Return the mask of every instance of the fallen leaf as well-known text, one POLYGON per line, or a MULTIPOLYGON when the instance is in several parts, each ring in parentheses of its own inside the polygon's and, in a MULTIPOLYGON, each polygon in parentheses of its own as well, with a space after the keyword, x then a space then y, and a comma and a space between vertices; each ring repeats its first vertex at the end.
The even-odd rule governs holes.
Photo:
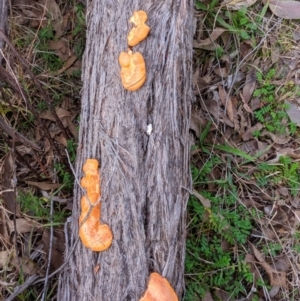
POLYGON ((14 256, 10 262, 13 265, 20 271, 21 271, 26 275, 32 275, 37 274, 39 269, 38 269, 37 265, 33 260, 28 257, 23 256, 21 257, 14 256))
POLYGON ((256 69, 252 67, 246 76, 246 80, 245 84, 243 88, 243 93, 242 91, 243 99, 244 103, 248 104, 251 98, 253 93, 256 88, 256 69))
POLYGON ((285 272, 289 272, 288 271, 291 267, 291 263, 289 259, 285 254, 284 256, 278 259, 275 263, 275 265, 274 265, 277 271, 285 272))
POLYGON ((288 143, 291 139, 291 136, 278 136, 272 133, 267 131, 263 131, 261 134, 261 136, 269 136, 275 143, 280 144, 284 144, 288 143))
POLYGON ((69 57, 67 61, 65 63, 63 67, 57 71, 52 73, 53 76, 56 76, 62 74, 64 72, 74 64, 78 58, 77 55, 72 55, 74 56, 69 57))
POLYGON ((286 284, 286 273, 284 272, 280 272, 275 269, 266 262, 262 262, 264 263, 259 263, 262 265, 269 277, 271 287, 272 286, 279 286, 284 287, 286 284))
POLYGON ((300 223, 300 210, 295 210, 294 213, 295 217, 293 227, 295 230, 297 226, 298 227, 300 223))
POLYGON ((299 105, 297 105, 288 101, 284 101, 286 102, 284 103, 288 105, 288 109, 287 107, 286 112, 287 113, 291 121, 297 124, 297 126, 300 126, 300 109, 299 105))
POLYGON ((300 208, 300 198, 298 197, 296 197, 291 200, 290 201, 290 202, 294 208, 298 208, 296 209, 300 208))
POLYGON ((234 125, 221 110, 217 101, 213 99, 201 99, 201 106, 204 111, 209 113, 216 118, 217 122, 223 121, 225 124, 233 128, 234 126, 234 125))
POLYGON ((246 130, 246 131, 242 136, 243 141, 247 141, 253 138, 253 132, 258 131, 260 131, 263 127, 264 126, 260 123, 257 123, 257 124, 250 128, 246 130))
POLYGON ((40 225, 39 223, 34 221, 35 220, 31 220, 23 218, 19 218, 17 219, 16 220, 16 225, 15 225, 13 220, 10 220, 8 223, 8 227, 10 234, 14 232, 15 230, 20 234, 27 233, 31 232, 33 228, 37 228, 41 226, 40 225))
MULTIPOLYGON (((69 111, 59 107, 59 108, 56 109, 56 113, 57 115, 64 125, 65 126, 64 122, 63 122, 65 118, 71 116, 71 113, 69 111)), ((56 120, 51 111, 49 109, 48 111, 42 112, 40 115, 41 118, 53 121, 57 121, 56 120)))
POLYGON ((12 256, 15 256, 12 254, 15 254, 15 251, 11 250, 7 250, 3 251, 0 251, 0 266, 2 269, 5 265, 6 267, 9 261, 10 261, 12 256))
MULTIPOLYGON (((249 243, 250 248, 252 251, 255 257, 258 261, 257 264, 260 264, 264 269, 268 275, 269 277, 271 287, 272 286, 285 286, 286 284, 286 273, 284 272, 278 271, 266 262, 264 257, 253 244, 249 243)), ((246 262, 251 262, 255 263, 256 262, 250 261, 252 257, 246 256, 246 262)))
POLYGON ((251 249, 253 254, 258 261, 262 263, 263 262, 265 262, 265 256, 260 252, 259 251, 253 244, 249 243, 250 249, 251 249))
POLYGON ((200 202, 201 202, 203 206, 207 208, 211 208, 211 201, 208 199, 204 197, 195 190, 193 188, 192 193, 200 202))
MULTIPOLYGON (((60 228, 55 230, 52 239, 52 243, 51 247, 52 247, 51 259, 51 263, 54 268, 57 269, 63 264, 64 260, 63 252, 65 251, 65 240, 63 232, 60 228)), ((48 229, 44 229, 42 238, 43 244, 43 248, 47 256, 50 249, 50 232, 48 229)))
POLYGON ((20 216, 20 207, 16 200, 16 194, 14 190, 15 181, 14 180, 14 167, 16 163, 13 155, 10 151, 6 157, 4 163, 4 167, 1 173, 2 173, 2 179, 1 183, 2 189, 2 197, 6 208, 12 213, 16 214, 16 216, 20 216))
MULTIPOLYGON (((284 19, 300 19, 300 2, 298 1, 275 0, 274 0, 269 0, 269 7, 272 12, 277 16, 284 19)), ((266 0, 262 1, 265 3, 268 1, 266 0)))
POLYGON ((230 59, 229 55, 224 55, 219 59, 219 63, 220 62, 218 67, 214 69, 214 73, 219 76, 223 78, 227 77, 229 73, 231 66, 230 59))
POLYGON ((193 42, 193 47, 212 51, 218 48, 219 46, 215 41, 226 31, 225 29, 216 27, 213 31, 209 36, 208 38, 199 42, 195 40, 193 42))
POLYGON ((233 0, 229 2, 227 1, 226 1, 222 4, 226 4, 226 6, 228 9, 235 10, 239 10, 245 7, 246 8, 251 6, 257 2, 257 0, 233 0))
POLYGON ((57 4, 55 0, 39 0, 41 6, 46 9, 46 14, 53 22, 53 20, 55 21, 61 18, 62 16, 61 11, 58 4, 57 4))
POLYGON ((61 187, 61 184, 57 183, 41 182, 25 181, 26 184, 34 186, 42 190, 48 190, 57 189, 61 187))
POLYGON ((0 210, 0 236, 2 241, 2 245, 5 245, 5 242, 9 242, 9 234, 7 230, 7 226, 6 226, 8 218, 7 214, 5 214, 5 209, 2 207, 0 210))
POLYGON ((206 120, 200 116, 200 114, 194 111, 191 115, 190 129, 194 131, 196 135, 197 138, 199 138, 201 133, 201 129, 204 129, 207 124, 207 120, 206 120))

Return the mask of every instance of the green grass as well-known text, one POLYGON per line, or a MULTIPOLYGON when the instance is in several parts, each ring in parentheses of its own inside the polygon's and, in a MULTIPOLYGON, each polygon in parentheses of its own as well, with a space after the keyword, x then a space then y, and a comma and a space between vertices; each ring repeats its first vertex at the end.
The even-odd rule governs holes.
MULTIPOLYGON (((48 198, 37 196, 30 192, 24 193, 18 193, 18 201, 21 207, 21 211, 26 214, 30 216, 31 218, 41 222, 49 222, 50 212, 50 201, 48 198)), ((65 211, 60 210, 59 204, 55 204, 55 208, 54 213, 52 218, 53 222, 53 225, 63 224, 65 220, 68 215, 65 211)))
POLYGON ((245 288, 253 283, 253 276, 244 260, 243 254, 236 256, 233 251, 235 246, 245 244, 252 228, 252 216, 251 211, 245 210, 245 206, 238 204, 237 188, 233 181, 231 171, 227 170, 227 178, 212 180, 208 178, 215 168, 226 168, 227 162, 223 162, 217 155, 211 155, 209 159, 204 163, 201 170, 192 164, 192 174, 194 182, 194 187, 197 187, 200 194, 211 202, 211 208, 205 208, 202 204, 195 196, 191 196, 188 204, 189 222, 185 268, 186 278, 186 292, 185 301, 193 301, 204 297, 206 292, 215 287, 226 290, 231 293, 233 298, 246 293, 245 288), (220 194, 214 194, 208 190, 207 183, 214 182, 218 188, 220 194))

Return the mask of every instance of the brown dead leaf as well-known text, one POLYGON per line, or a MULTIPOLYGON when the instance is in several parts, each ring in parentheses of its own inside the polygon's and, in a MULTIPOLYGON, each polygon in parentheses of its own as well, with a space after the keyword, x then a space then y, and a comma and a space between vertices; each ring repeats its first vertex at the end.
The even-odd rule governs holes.
POLYGON ((274 43, 271 48, 271 56, 272 64, 273 64, 277 63, 280 57, 280 47, 275 43, 274 43))
POLYGON ((2 240, 2 244, 5 244, 6 241, 9 241, 9 233, 8 233, 6 224, 7 220, 8 219, 6 213, 5 215, 5 211, 2 207, 0 210, 0 236, 2 240))
POLYGON ((197 138, 199 138, 201 133, 201 129, 204 129, 207 124, 207 120, 206 120, 200 116, 200 114, 194 111, 191 115, 190 129, 194 131, 196 135, 197 138))
POLYGON ((252 67, 246 76, 246 80, 245 84, 243 88, 243 93, 242 91, 243 99, 244 103, 249 104, 249 102, 255 89, 256 89, 256 69, 252 67))
MULTIPOLYGON (((73 119, 72 117, 68 117, 67 120, 67 126, 75 140, 76 141, 78 141, 78 129, 72 121, 73 119)), ((76 116, 79 114, 77 113, 73 114, 76 116)))
MULTIPOLYGON (((63 254, 64 250, 65 242, 63 231, 56 229, 53 236, 52 244, 51 263, 54 268, 57 269, 63 264, 64 260, 63 254)), ((49 230, 45 230, 44 232, 43 230, 43 238, 42 236, 43 244, 43 248, 47 255, 50 249, 50 232, 49 230)))
POLYGON ((2 188, 2 196, 6 209, 12 213, 16 214, 16 216, 20 216, 20 206, 16 200, 16 195, 14 189, 14 166, 16 163, 13 155, 10 151, 5 159, 4 163, 4 167, 2 173, 2 180, 1 184, 2 188))
POLYGON ((243 103, 243 107, 245 110, 247 112, 252 114, 253 112, 249 106, 244 99, 244 97, 242 93, 240 93, 240 96, 243 103))
MULTIPOLYGON (((285 286, 286 284, 286 273, 281 271, 278 271, 266 262, 265 263, 265 258, 263 254, 261 254, 258 250, 253 244, 249 243, 250 248, 252 251, 255 257, 258 261, 256 263, 261 265, 269 276, 270 284, 272 286, 285 286)), ((250 256, 246 256, 246 262, 251 262, 255 263, 256 262, 252 261, 254 259, 250 256)))
POLYGON ((295 149, 289 148, 282 148, 277 151, 277 154, 280 156, 289 156, 294 159, 300 159, 300 154, 295 152, 295 149))
POLYGON ((0 251, 0 267, 2 268, 6 266, 7 266, 8 262, 10 262, 11 258, 14 256, 15 252, 14 250, 6 250, 4 251, 0 251))
POLYGON ((275 267, 277 271, 284 272, 288 272, 288 271, 291 267, 291 263, 289 259, 285 254, 284 256, 278 259, 275 263, 275 267))
POLYGON ((287 273, 278 271, 271 266, 266 262, 261 262, 260 264, 262 265, 269 277, 271 287, 272 286, 282 286, 282 287, 286 286, 286 274, 287 273))
POLYGON ((41 182, 26 181, 24 182, 28 184, 29 185, 31 185, 36 187, 42 190, 48 190, 57 189, 61 187, 61 184, 57 183, 41 182))
POLYGON ((231 65, 230 59, 229 55, 224 55, 219 59, 220 63, 218 67, 214 69, 214 73, 219 76, 223 78, 227 77, 230 71, 231 65))
POLYGON ((68 58, 68 59, 65 63, 63 67, 57 71, 52 73, 53 76, 56 76, 62 74, 64 72, 74 64, 78 58, 78 56, 76 55, 74 55, 68 58))
MULTIPOLYGON (((67 118, 71 116, 71 113, 69 111, 59 107, 60 108, 56 108, 56 113, 58 117, 61 121, 65 128, 67 125, 67 118)), ((56 120, 51 111, 49 110, 46 111, 41 113, 40 116, 41 118, 53 121, 55 122, 56 120)))
POLYGON ((258 123, 252 127, 248 129, 247 130, 242 136, 243 141, 247 141, 253 138, 253 132, 258 131, 260 131, 263 127, 264 126, 260 123, 258 123))
POLYGON ((193 42, 193 47, 212 51, 218 48, 220 46, 215 42, 226 30, 223 28, 217 28, 219 27, 215 28, 208 38, 199 42, 195 40, 193 42))
POLYGON ((291 139, 291 136, 279 136, 278 134, 278 136, 272 133, 265 130, 261 134, 261 136, 269 136, 275 143, 280 144, 284 144, 288 143, 291 139))
POLYGON ((221 101, 224 106, 225 106, 227 97, 228 95, 227 91, 220 85, 219 84, 218 90, 221 101))
MULTIPOLYGON (((268 0, 270 10, 277 16, 284 19, 300 19, 300 3, 299 1, 279 0, 268 0)), ((266 4, 267 0, 262 0, 266 4)))
POLYGON ((214 294, 217 298, 217 300, 224 301, 233 301, 236 300, 232 298, 230 293, 227 292, 219 289, 214 291, 214 294))
MULTIPOLYGON (((20 218, 16 219, 16 231, 21 234, 30 232, 34 229, 32 228, 37 228, 41 225, 39 223, 34 221, 35 220, 31 220, 23 218, 20 218)), ((10 234, 14 232, 15 230, 15 225, 13 220, 10 220, 8 223, 8 227, 10 234)))
POLYGON ((46 10, 46 13, 47 17, 53 21, 59 20, 62 16, 61 11, 58 4, 57 4, 55 0, 39 0, 39 4, 46 10))
POLYGON ((265 256, 261 253, 259 251, 253 244, 249 243, 250 249, 251 249, 253 254, 255 257, 260 263, 265 262, 265 256))
POLYGON ((289 101, 285 101, 285 105, 286 103, 288 106, 287 110, 286 108, 286 112, 291 120, 291 121, 297 124, 297 126, 300 126, 300 105, 296 105, 296 104, 289 101))
POLYGON ((234 124, 227 117, 221 110, 219 107, 219 103, 213 99, 203 99, 201 102, 201 106, 204 111, 209 113, 216 118, 217 122, 223 121, 225 124, 233 128, 234 126, 234 124))
POLYGON ((61 135, 57 135, 56 134, 55 139, 58 143, 59 144, 65 146, 63 147, 67 147, 67 143, 68 143, 66 138, 65 138, 63 134, 59 134, 61 135))
POLYGON ((294 213, 295 217, 293 227, 295 230, 297 226, 298 227, 300 223, 300 210, 295 210, 294 213))
POLYGON ((222 3, 225 4, 228 9, 235 10, 239 10, 243 8, 243 7, 245 8, 249 7, 253 5, 258 1, 256 0, 233 0, 229 2, 227 0, 222 3))
POLYGON ((201 202, 203 206, 207 208, 211 208, 211 201, 208 199, 204 197, 195 190, 193 188, 192 194, 201 202))
POLYGON ((17 258, 17 256, 14 256, 10 262, 12 264, 19 270, 20 270, 26 275, 32 275, 37 274, 39 270, 35 262, 29 258, 24 256, 17 258))

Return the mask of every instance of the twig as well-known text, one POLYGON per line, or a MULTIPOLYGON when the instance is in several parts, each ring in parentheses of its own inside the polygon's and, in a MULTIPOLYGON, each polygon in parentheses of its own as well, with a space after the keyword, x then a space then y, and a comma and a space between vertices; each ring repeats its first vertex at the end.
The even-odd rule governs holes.
POLYGON ((40 276, 36 275, 33 275, 29 277, 28 277, 24 283, 20 286, 15 288, 14 293, 12 294, 7 298, 3 301, 11 301, 16 300, 14 299, 31 285, 33 284, 35 280, 40 276))
POLYGON ((20 141, 21 143, 25 144, 31 148, 33 148, 39 151, 41 151, 41 148, 36 144, 28 139, 6 123, 4 119, 0 116, 0 126, 9 136, 14 137, 20 141))

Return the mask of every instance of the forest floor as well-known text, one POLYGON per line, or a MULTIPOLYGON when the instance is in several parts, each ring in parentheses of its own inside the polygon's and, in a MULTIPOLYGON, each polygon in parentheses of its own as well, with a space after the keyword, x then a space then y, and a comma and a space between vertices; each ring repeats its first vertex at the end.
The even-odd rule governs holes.
MULTIPOLYGON (((300 2, 274 0, 206 1, 195 0, 194 29, 193 89, 195 96, 192 110, 191 131, 194 141, 191 151, 191 170, 193 181, 193 190, 188 205, 188 231, 186 257, 186 290, 185 301, 249 300, 300 300, 299 288, 300 284, 300 194, 300 59, 300 2)), ((63 262, 64 242, 63 226, 72 209, 72 191, 74 180, 70 166, 75 161, 80 113, 81 61, 85 45, 85 7, 75 1, 35 0, 12 1, 9 11, 9 42, 4 50, 4 69, 0 69, 0 235, 1 239, 0 262, 0 300, 4 299, 14 293, 17 300, 56 300, 57 277, 46 277, 59 268, 63 262), (34 285, 30 284, 40 278, 44 280, 34 285)))

